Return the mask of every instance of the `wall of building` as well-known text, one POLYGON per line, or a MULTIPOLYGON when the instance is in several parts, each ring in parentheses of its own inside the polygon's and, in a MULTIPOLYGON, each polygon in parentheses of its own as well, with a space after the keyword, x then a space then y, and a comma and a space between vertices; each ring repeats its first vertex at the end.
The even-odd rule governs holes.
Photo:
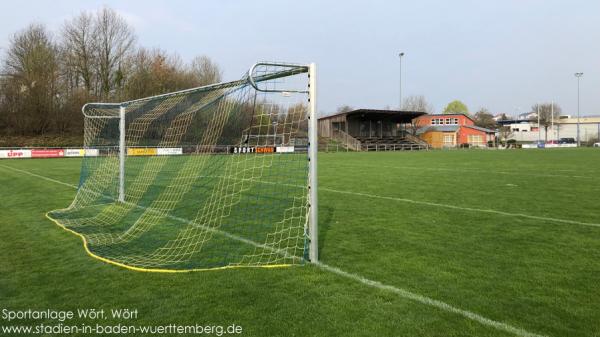
POLYGON ((489 139, 487 133, 482 131, 477 130, 466 127, 461 127, 458 131, 458 144, 468 144, 476 146, 487 146, 487 141, 494 139, 489 139), (479 139, 479 141, 476 140, 479 139))
MULTIPOLYGON (((329 138, 333 136, 333 123, 339 123, 345 127, 346 117, 345 113, 342 115, 323 118, 318 120, 318 133, 320 137, 327 137, 329 138)), ((344 131, 346 130, 341 130, 344 131)))
POLYGON ((445 147, 455 147, 457 143, 457 137, 456 133, 452 132, 428 131, 420 135, 420 138, 427 142, 433 148, 439 149, 445 147), (451 142, 445 142, 445 137, 449 137, 451 140, 451 142))
POLYGON ((476 146, 487 147, 487 141, 494 141, 494 135, 481 131, 465 127, 461 127, 457 132, 445 132, 432 130, 423 133, 419 137, 435 148, 452 147, 459 146, 463 144, 470 144, 470 146, 476 146))
POLYGON ((471 119, 466 116, 462 114, 438 114, 434 115, 424 115, 417 118, 415 122, 418 127, 422 127, 434 125, 474 125, 474 123, 471 119), (432 124, 432 120, 436 120, 437 122, 436 124, 432 124), (438 124, 441 122, 442 124, 438 124))
POLYGON ((348 116, 344 114, 342 115, 322 118, 318 120, 318 130, 319 136, 331 138, 336 136, 336 130, 340 130, 345 132, 354 137, 371 137, 375 138, 388 137, 399 137, 403 135, 407 125, 395 122, 388 118, 370 118, 358 116, 348 116))
MULTIPOLYGON (((539 135, 539 139, 551 141, 552 140, 557 140, 561 138, 572 138, 576 139, 577 135, 577 123, 561 123, 559 124, 555 124, 554 128, 550 127, 547 132, 547 139, 546 136, 546 131, 543 126, 540 128, 539 135)), ((510 125, 511 129, 519 129, 519 131, 514 131, 510 138, 520 142, 534 142, 538 140, 537 123, 519 123, 510 125)), ((583 143, 600 137, 600 122, 598 123, 580 123, 580 138, 583 143)))
POLYGON ((420 138, 427 142, 427 143, 431 145, 432 148, 441 148, 441 146, 443 139, 443 134, 444 133, 440 132, 429 131, 424 133, 420 135, 420 138))

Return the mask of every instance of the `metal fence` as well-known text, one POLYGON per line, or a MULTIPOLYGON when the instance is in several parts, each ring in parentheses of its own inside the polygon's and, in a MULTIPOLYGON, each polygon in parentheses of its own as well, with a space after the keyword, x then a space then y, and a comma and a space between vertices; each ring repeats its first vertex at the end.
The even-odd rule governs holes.
MULTIPOLYGON (((424 145, 418 144, 364 144, 364 142, 361 146, 360 151, 375 151, 379 152, 388 151, 408 151, 427 150, 430 148, 424 145)), ((324 152, 354 152, 354 150, 350 149, 343 144, 337 143, 329 143, 320 147, 320 150, 324 152)))

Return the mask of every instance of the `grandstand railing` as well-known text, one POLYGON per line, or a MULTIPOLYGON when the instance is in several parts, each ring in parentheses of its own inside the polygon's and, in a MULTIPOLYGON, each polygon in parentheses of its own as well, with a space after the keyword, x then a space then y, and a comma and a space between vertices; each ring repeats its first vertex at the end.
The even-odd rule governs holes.
POLYGON ((332 139, 341 143, 348 149, 355 151, 360 151, 361 149, 361 142, 347 133, 341 130, 338 130, 334 129, 332 133, 332 139))
POLYGON ((430 145, 414 144, 362 144, 362 151, 402 151, 423 150, 428 150, 430 145))
POLYGON ((425 141, 420 138, 409 133, 405 133, 404 136, 404 138, 414 143, 419 144, 428 148, 431 146, 425 141))

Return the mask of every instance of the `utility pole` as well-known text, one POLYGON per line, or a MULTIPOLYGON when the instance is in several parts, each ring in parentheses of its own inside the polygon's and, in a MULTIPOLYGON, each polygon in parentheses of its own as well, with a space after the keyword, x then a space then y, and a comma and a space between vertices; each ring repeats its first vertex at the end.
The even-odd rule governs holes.
POLYGON ((583 72, 578 72, 574 74, 577 78, 577 145, 579 148, 580 144, 580 79, 583 75, 583 72))
MULTIPOLYGON (((552 138, 555 138, 554 123, 554 104, 552 100, 551 105, 551 124, 552 138)), ((547 137, 547 130, 546 132, 546 139, 547 137)))
POLYGON ((405 54, 404 52, 400 52, 399 55, 399 66, 400 64, 399 73, 399 110, 403 109, 402 108, 402 59, 405 54))
POLYGON ((537 118, 538 136, 538 141, 537 143, 538 147, 540 146, 541 138, 540 119, 540 105, 538 102, 537 107, 537 118))

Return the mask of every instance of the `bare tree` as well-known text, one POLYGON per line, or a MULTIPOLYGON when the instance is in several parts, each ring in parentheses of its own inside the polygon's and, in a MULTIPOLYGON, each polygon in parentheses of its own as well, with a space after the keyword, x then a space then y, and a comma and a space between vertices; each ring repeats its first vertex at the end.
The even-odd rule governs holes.
POLYGON ((512 137, 513 133, 513 132, 510 127, 511 126, 505 125, 507 126, 501 126, 498 130, 498 141, 502 143, 507 142, 512 137))
MULTIPOLYGON (((413 95, 405 98, 403 102, 401 110, 409 111, 422 112, 429 114, 433 114, 434 110, 433 106, 429 103, 423 95, 413 95)), ((416 136, 417 131, 421 126, 417 122, 417 118, 413 118, 410 123, 406 125, 406 129, 411 135, 416 136)))
POLYGON ((126 100, 220 82, 222 73, 218 65, 207 56, 199 56, 186 65, 179 55, 158 49, 149 50, 143 48, 136 50, 134 31, 117 12, 109 8, 104 8, 95 13, 83 12, 65 22, 59 33, 57 43, 43 25, 34 24, 14 34, 6 51, 0 58, 0 132, 29 136, 51 133, 56 134, 72 133, 81 136, 83 121, 80 111, 82 105, 92 100, 126 100))
POLYGON ((409 96, 404 99, 401 109, 402 110, 421 112, 424 112, 430 114, 434 113, 434 109, 432 105, 427 102, 426 98, 422 95, 412 95, 414 96, 409 96))
POLYGON ((171 54, 161 49, 155 49, 149 50, 141 47, 138 51, 129 58, 130 67, 124 90, 128 98, 138 98, 199 86, 215 83, 220 81, 220 71, 217 65, 205 57, 203 62, 198 58, 189 66, 185 66, 178 54, 174 53, 171 54))
POLYGON ((94 33, 97 40, 97 45, 96 49, 98 62, 96 71, 98 75, 100 83, 100 93, 102 98, 108 98, 112 90, 123 86, 125 78, 124 68, 127 56, 133 50, 134 44, 136 39, 133 30, 125 20, 125 19, 112 9, 105 7, 97 13, 94 22, 95 26, 94 33))
POLYGON ((62 29, 62 49, 64 57, 65 67, 66 72, 74 74, 69 79, 74 82, 69 84, 76 89, 81 83, 88 93, 93 93, 94 89, 94 70, 97 65, 97 57, 98 40, 95 34, 96 29, 92 15, 86 12, 82 12, 81 14, 65 23, 62 29))
POLYGON ((489 129, 495 129, 497 125, 496 121, 494 120, 494 116, 490 113, 488 109, 487 109, 483 107, 477 111, 473 117, 474 117, 474 121, 477 126, 489 129))
POLYGON ((343 106, 339 106, 336 110, 336 114, 338 114, 348 112, 354 110, 354 108, 348 105, 341 105, 343 106))
POLYGON ((203 56, 198 56, 193 59, 190 66, 190 70, 194 77, 197 82, 197 86, 201 86, 220 82, 222 79, 222 72, 216 63, 212 61, 209 57, 202 55, 203 56))
POLYGON ((532 117, 531 122, 537 123, 538 119, 537 116, 539 108, 539 119, 540 127, 544 127, 545 133, 545 141, 547 141, 548 128, 552 125, 553 121, 557 121, 562 111, 561 107, 559 105, 551 103, 544 103, 540 104, 536 104, 531 107, 531 112, 535 114, 535 117, 532 117))
POLYGON ((5 81, 3 91, 5 96, 3 101, 12 105, 4 108, 12 115, 11 121, 18 128, 22 134, 30 133, 43 134, 50 128, 58 110, 56 98, 58 91, 57 79, 58 75, 57 49, 51 38, 50 34, 43 25, 33 24, 26 29, 15 34, 11 40, 3 66, 3 72, 9 77, 5 81))

